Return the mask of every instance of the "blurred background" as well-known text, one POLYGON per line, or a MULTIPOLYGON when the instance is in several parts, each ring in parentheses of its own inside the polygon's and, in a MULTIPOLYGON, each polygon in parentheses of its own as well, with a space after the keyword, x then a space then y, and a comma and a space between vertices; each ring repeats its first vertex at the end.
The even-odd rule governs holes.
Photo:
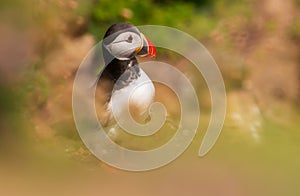
MULTIPOLYGON (((0 195, 184 195, 299 195, 300 159, 300 113, 300 0, 294 0, 198 0, 162 0, 125 0, 51 0, 14 0, 0 2, 0 163, 0 195), (81 141, 74 124, 71 105, 72 87, 77 68, 86 54, 103 36, 107 28, 114 22, 126 21, 138 25, 163 25, 177 28, 194 36, 207 48, 216 61, 223 75, 227 92, 227 114, 223 130, 214 148, 204 157, 197 157, 198 150, 210 118, 210 101, 209 92, 203 79, 183 57, 167 51, 158 51, 158 59, 174 65, 188 76, 194 85, 199 96, 201 115, 198 132, 192 144, 184 154, 167 166, 153 171, 137 173, 118 170, 108 166, 97 159, 89 152, 81 141)), ((171 112, 177 103, 172 93, 159 88, 163 95, 157 98, 167 105, 171 112)))

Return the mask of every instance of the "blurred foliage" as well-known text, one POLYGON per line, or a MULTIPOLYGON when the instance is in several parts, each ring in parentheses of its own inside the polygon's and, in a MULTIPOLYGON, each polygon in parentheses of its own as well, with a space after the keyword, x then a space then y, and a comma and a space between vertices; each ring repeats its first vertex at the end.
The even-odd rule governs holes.
POLYGON ((23 105, 25 102, 23 98, 16 88, 13 88, 0 83, 0 143, 0 159, 2 163, 5 161, 15 159, 17 156, 21 156, 24 152, 26 147, 28 147, 28 143, 31 137, 29 133, 25 131, 28 119, 28 116, 24 116, 23 110, 25 109, 23 105))
MULTIPOLYGON (((290 28, 290 31, 291 37, 300 43, 300 19, 296 20, 298 19, 294 20, 290 28)), ((299 2, 300 4, 300 1, 299 2)))
POLYGON ((239 14, 247 9, 241 9, 242 2, 246 0, 236 0, 232 1, 226 0, 211 1, 205 0, 198 1, 192 0, 187 1, 179 0, 174 1, 166 0, 162 1, 148 0, 141 1, 135 0, 131 0, 127 1, 123 0, 117 0, 113 1, 109 0, 101 0, 103 1, 82 2, 78 9, 77 14, 86 18, 88 23, 88 30, 99 39, 101 39, 106 29, 112 24, 118 22, 129 22, 138 25, 144 25, 148 24, 155 25, 164 25, 177 28, 182 29, 196 37, 199 38, 207 36, 210 32, 218 23, 220 15, 228 15, 229 12, 231 15, 239 14))
POLYGON ((26 95, 27 101, 29 103, 28 106, 31 106, 33 110, 34 109, 35 109, 42 106, 46 103, 48 97, 49 91, 49 84, 47 76, 46 76, 39 70, 35 68, 28 70, 25 74, 27 75, 23 77, 26 79, 23 82, 22 88, 20 89, 22 93, 22 94, 26 95))

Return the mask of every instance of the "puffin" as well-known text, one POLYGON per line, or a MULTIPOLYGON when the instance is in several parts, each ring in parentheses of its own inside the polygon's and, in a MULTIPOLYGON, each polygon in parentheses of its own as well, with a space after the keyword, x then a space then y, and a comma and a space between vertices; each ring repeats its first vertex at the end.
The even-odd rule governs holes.
POLYGON ((112 138, 116 138, 119 132, 114 115, 121 117, 129 114, 125 112, 130 107, 130 111, 136 121, 140 123, 145 123, 149 118, 148 110, 154 99, 155 91, 154 85, 149 77, 140 66, 137 57, 156 57, 156 49, 152 42, 132 24, 128 23, 115 23, 108 28, 104 36, 102 44, 102 49, 105 66, 100 75, 100 83, 106 84, 104 90, 106 96, 105 100, 104 115, 100 118, 101 124, 105 127, 110 127, 108 130, 108 135, 112 138))

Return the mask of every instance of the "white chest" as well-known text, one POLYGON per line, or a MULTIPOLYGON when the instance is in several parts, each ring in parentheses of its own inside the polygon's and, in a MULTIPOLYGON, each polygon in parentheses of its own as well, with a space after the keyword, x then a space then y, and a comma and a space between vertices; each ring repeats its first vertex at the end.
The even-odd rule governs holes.
POLYGON ((114 115, 118 115, 118 116, 122 115, 122 113, 128 109, 129 105, 133 105, 138 108, 141 114, 146 113, 149 107, 153 100, 155 94, 155 90, 154 86, 152 82, 143 70, 140 70, 140 77, 133 81, 127 86, 123 88, 118 90, 114 90, 110 101, 108 105, 108 109, 114 112, 114 115))

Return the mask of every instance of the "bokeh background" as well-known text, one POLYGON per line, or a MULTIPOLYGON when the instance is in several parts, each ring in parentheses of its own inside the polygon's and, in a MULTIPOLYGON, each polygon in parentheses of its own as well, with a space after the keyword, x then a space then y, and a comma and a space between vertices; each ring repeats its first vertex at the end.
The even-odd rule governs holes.
MULTIPOLYGON (((0 156, 0 195, 184 195, 299 195, 300 159, 300 118, 299 114, 300 82, 300 0, 294 0, 185 0, 162 0, 113 0, 50 0, 15 0, 0 2, 0 156), (227 114, 223 130, 214 148, 204 157, 197 157, 198 150, 210 118, 210 98, 205 82, 184 57, 158 49, 158 60, 170 63, 175 66, 188 76, 194 85, 199 96, 201 115, 198 133, 188 150, 174 162, 160 169, 139 173, 122 171, 108 166, 97 159, 83 145, 75 127, 72 114, 71 101, 73 80, 77 69, 86 54, 103 36, 107 28, 114 22, 126 21, 138 25, 162 25, 174 27, 193 35, 208 49, 217 62, 224 78, 227 92, 227 114)), ((162 87, 158 87, 159 94, 156 98, 167 105, 171 113, 177 113, 173 108, 178 104, 172 93, 162 87)))

